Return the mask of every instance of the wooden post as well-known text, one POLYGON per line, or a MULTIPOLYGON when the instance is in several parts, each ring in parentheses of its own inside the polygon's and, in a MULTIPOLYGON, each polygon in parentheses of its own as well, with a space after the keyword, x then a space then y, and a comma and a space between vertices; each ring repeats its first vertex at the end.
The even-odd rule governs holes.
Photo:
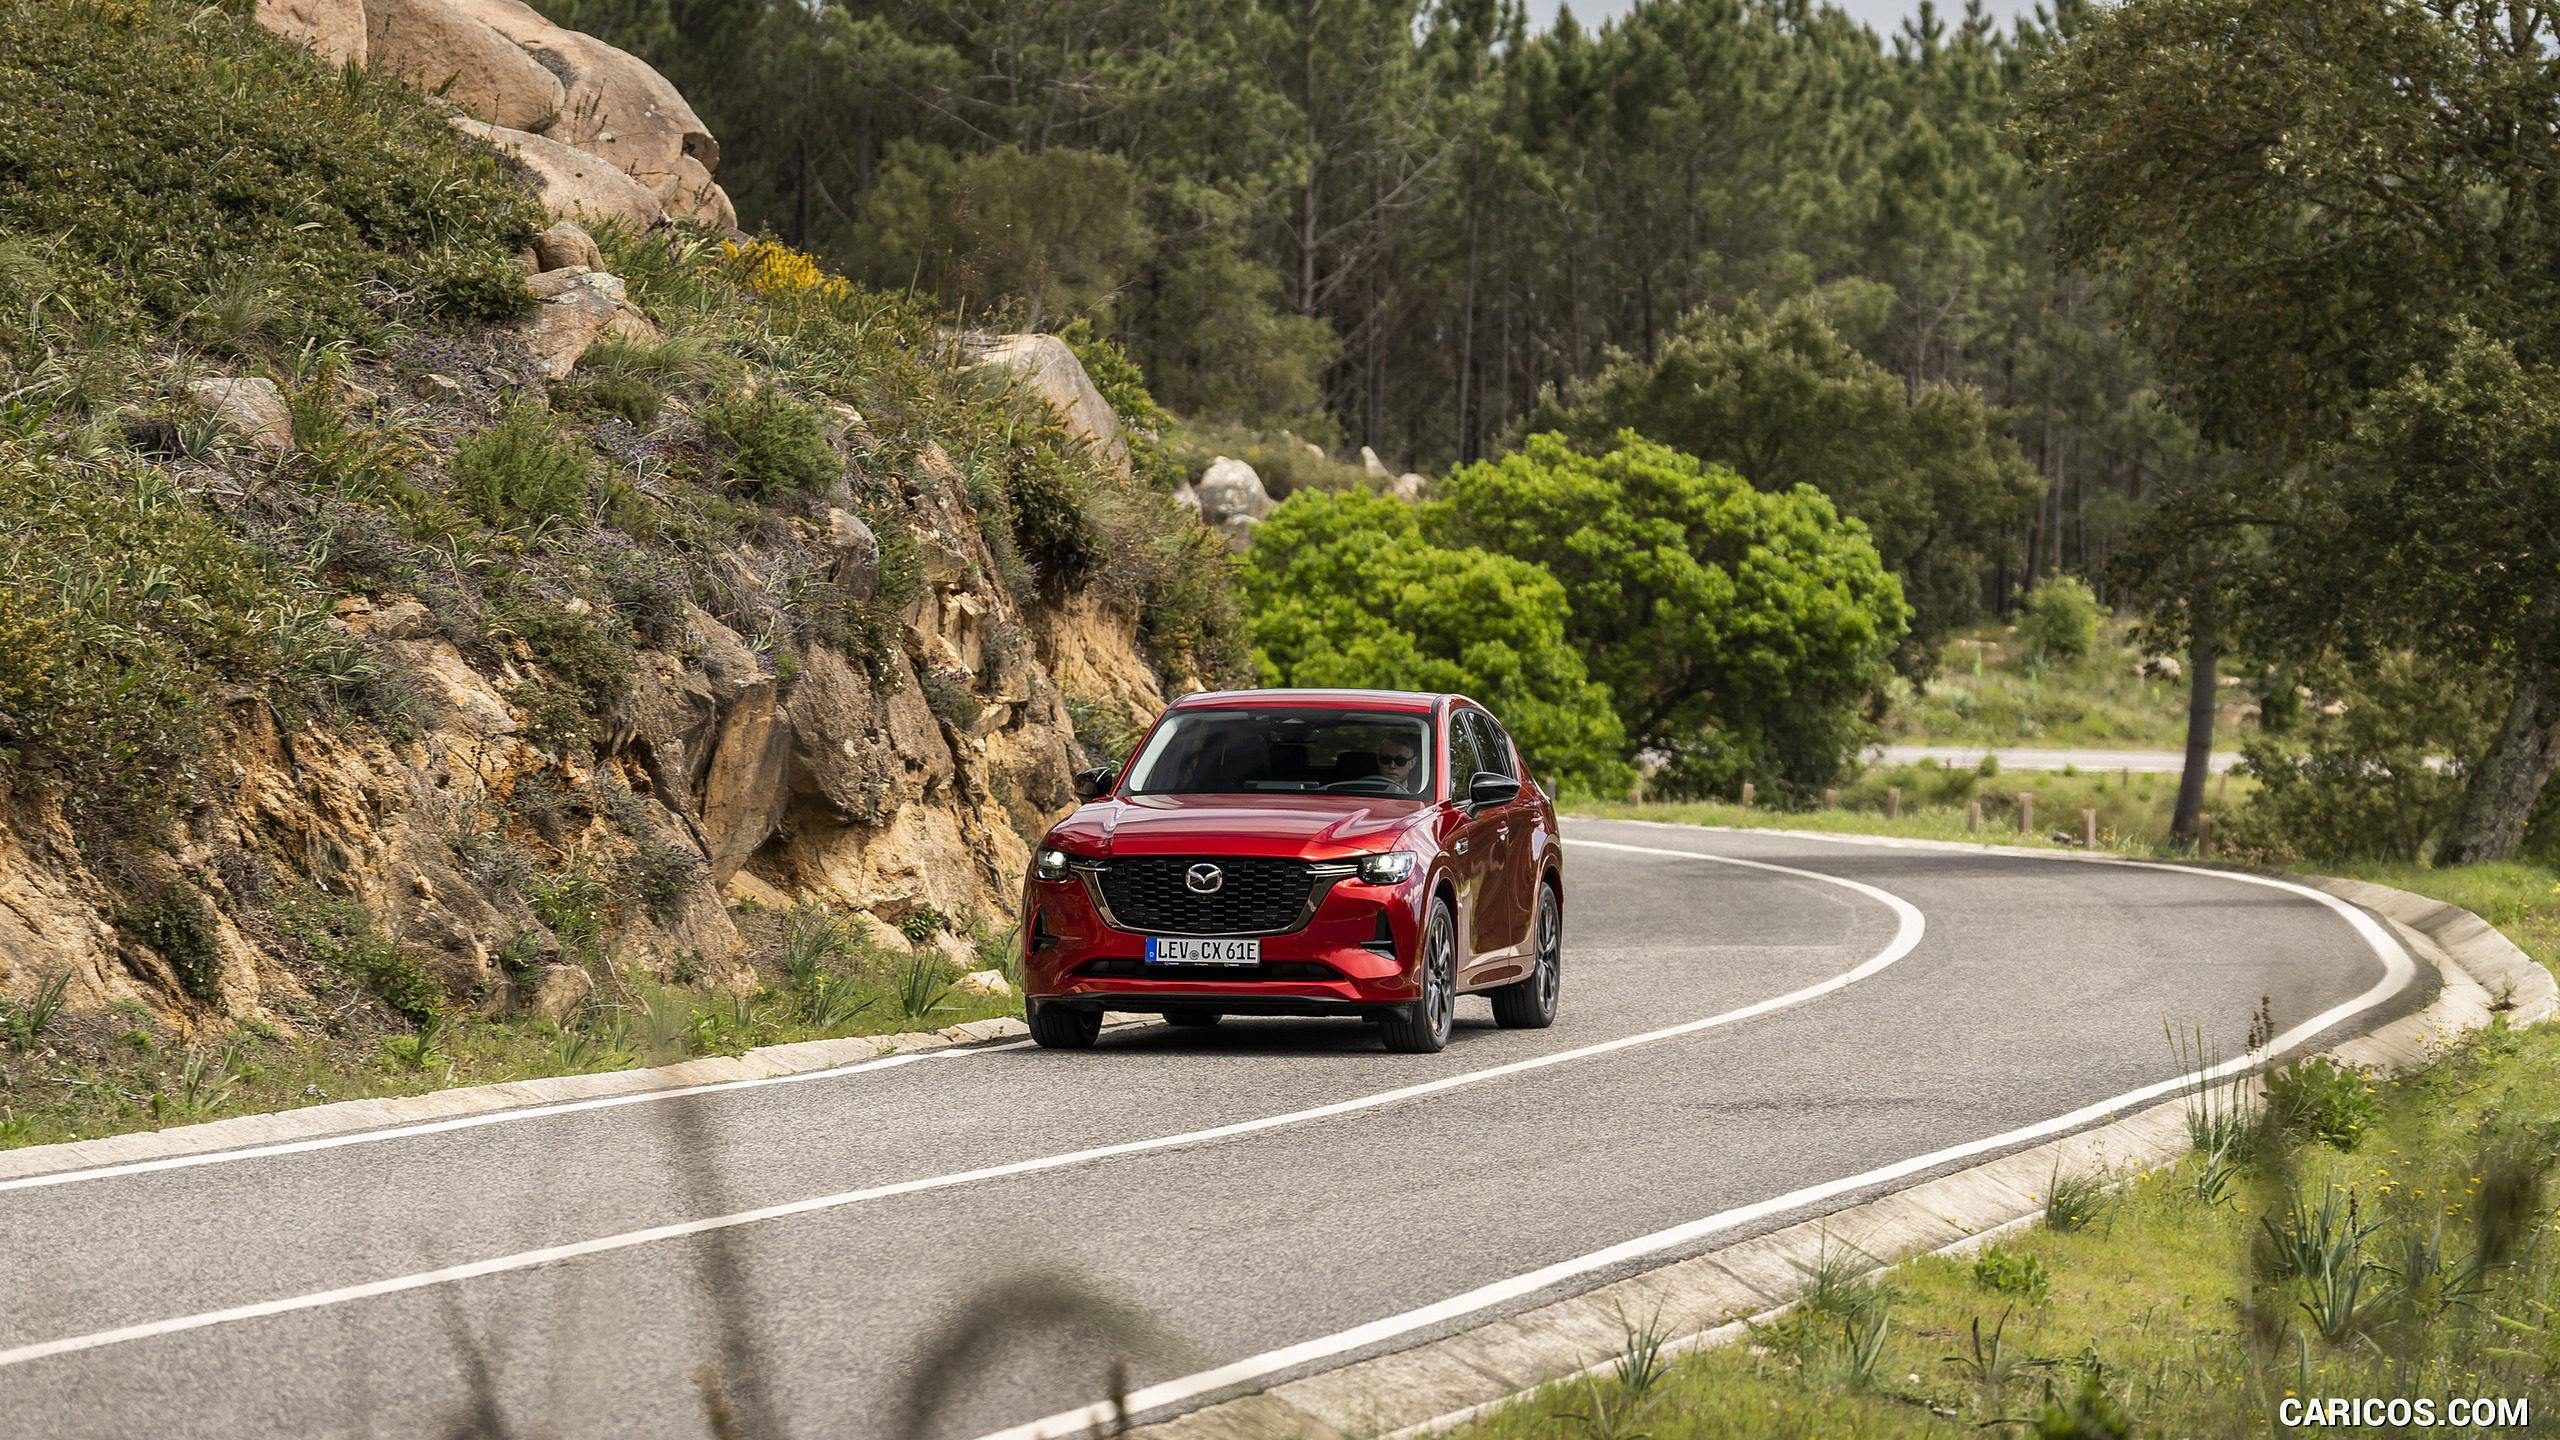
POLYGON ((1899 787, 1889 787, 1887 792, 1886 805, 1886 819, 1891 820, 1898 819, 1900 792, 1899 787))
POLYGON ((2128 765, 2121 771, 2120 786, 2129 791, 2130 787, 2130 769, 2128 765))
POLYGON ((2021 835, 2031 833, 2033 829, 2033 792, 2021 791, 2017 797, 2017 828, 2021 835))
POLYGON ((2229 771, 2224 769, 2218 776, 2216 786, 2216 800, 2227 798, 2227 794, 2229 771))
POLYGON ((1967 826, 1968 834, 1978 834, 1982 826, 1982 805, 1978 800, 1968 805, 1967 826))
POLYGON ((1837 809, 1839 804, 1838 790, 1827 788, 1824 793, 1824 809, 1837 809))
POLYGON ((1750 808, 1753 804, 1755 788, 1751 782, 1743 782, 1740 791, 1740 803, 1743 808, 1750 808))
POLYGON ((2199 858, 2210 853, 2210 830, 2211 818, 2209 812, 2199 812, 2198 818, 2197 845, 2199 858))
POLYGON ((2082 831, 2082 842, 2085 848, 2095 849, 2097 845, 2097 811, 2093 809, 2085 809, 2081 811, 2082 831))

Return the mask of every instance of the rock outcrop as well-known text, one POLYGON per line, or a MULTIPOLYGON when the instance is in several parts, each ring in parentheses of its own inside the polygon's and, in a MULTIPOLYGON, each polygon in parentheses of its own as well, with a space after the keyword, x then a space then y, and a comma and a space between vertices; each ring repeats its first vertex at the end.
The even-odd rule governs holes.
POLYGON ((736 226, 735 209, 715 179, 719 145, 681 94, 648 64, 591 36, 558 27, 518 0, 260 0, 256 13, 261 23, 337 64, 348 60, 442 94, 462 111, 455 122, 521 160, 536 178, 547 206, 560 218, 615 219, 645 229, 670 215, 728 228, 736 226))
POLYGON ((1130 452, 1116 416, 1070 347, 1056 336, 1044 334, 1003 335, 984 342, 978 356, 982 363, 1001 366, 1013 371, 1028 388, 1056 410, 1069 431, 1087 444, 1097 456, 1124 476, 1131 474, 1130 452))
POLYGON ((1256 472, 1246 462, 1219 455, 1191 489, 1205 525, 1225 536, 1231 549, 1240 550, 1250 545, 1252 531, 1268 514, 1274 503, 1256 472))

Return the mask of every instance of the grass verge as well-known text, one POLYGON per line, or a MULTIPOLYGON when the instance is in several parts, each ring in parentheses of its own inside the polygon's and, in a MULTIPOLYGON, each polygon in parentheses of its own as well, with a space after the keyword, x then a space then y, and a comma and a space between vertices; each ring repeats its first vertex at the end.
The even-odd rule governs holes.
MULTIPOLYGON (((740 915, 761 984, 748 994, 696 990, 640 977, 611 977, 559 1024, 526 1010, 438 1012, 412 1032, 363 1024, 353 1005, 321 1011, 302 1038, 254 1023, 177 1035, 134 1001, 88 1014, 56 1012, 22 1025, 18 1008, 0 1001, 0 1149, 85 1139, 346 1100, 412 1096, 448 1088, 660 1065, 806 1040, 936 1030, 970 1021, 1022 1014, 1018 996, 987 997, 954 989, 957 969, 931 948, 906 953, 863 938, 835 917, 814 907, 777 916, 740 915)), ((1013 938, 978 931, 982 966, 1000 970, 1013 938)))
MULTIPOLYGON (((1714 801, 1638 804, 1568 794, 1564 803, 1576 815, 1700 825, 1824 831, 1997 844, 2078 848, 2083 810, 2097 812, 2099 848, 2141 854, 2167 853, 2169 825, 2180 778, 2174 773, 2063 770, 2001 773, 1997 768, 1948 767, 1927 760, 1913 765, 1871 767, 1838 794, 1838 806, 1792 811, 1714 801), (2031 828, 2020 830, 2020 796, 2029 797, 2031 828), (1971 805, 1982 809, 1979 831, 1967 828, 1971 805)), ((2209 782, 2206 813, 2237 809, 2254 791, 2257 783, 2245 775, 2221 775, 2209 782)))
MULTIPOLYGON (((2545 1417, 2560 1400, 2560 1318, 2552 1312, 2560 1269, 2548 1180, 2560 1163, 2560 1026, 2510 1032, 2501 1019, 2396 1080, 2379 1080, 2308 1063, 2285 1068, 2264 1118, 2163 1170, 2128 1176, 2072 1176, 2078 1225, 2039 1227, 1998 1243, 1973 1262, 1921 1256, 1866 1284, 1834 1285, 1740 1343, 1657 1366, 1622 1365, 1610 1380, 1552 1386, 1456 1434, 1476 1440, 1588 1433, 1601 1440, 2008 1433, 2049 1437, 2248 1436, 2294 1433, 2301 1403, 2335 1397, 2427 1402, 2441 1428, 2454 1401, 2488 1397, 2545 1417), (2090 1202, 2091 1182, 2118 1182, 2090 1202)), ((2331 869, 2473 909, 2543 964, 2560 948, 2560 874, 2532 864, 2437 870, 2387 864, 2331 869)), ((1951 838, 1944 814, 1771 816, 1728 806, 1605 807, 1613 815, 1951 838)), ((2492 1419, 2468 1433, 2530 1433, 2492 1419)))

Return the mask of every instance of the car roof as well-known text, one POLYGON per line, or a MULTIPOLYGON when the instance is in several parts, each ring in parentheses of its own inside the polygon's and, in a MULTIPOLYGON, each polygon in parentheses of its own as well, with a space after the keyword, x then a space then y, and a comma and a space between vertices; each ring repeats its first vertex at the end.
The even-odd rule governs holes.
POLYGON ((1463 698, 1434 693, 1359 689, 1268 689, 1202 692, 1180 697, 1170 708, 1232 708, 1262 706, 1297 708, 1361 708, 1418 713, 1433 713, 1443 700, 1463 698))

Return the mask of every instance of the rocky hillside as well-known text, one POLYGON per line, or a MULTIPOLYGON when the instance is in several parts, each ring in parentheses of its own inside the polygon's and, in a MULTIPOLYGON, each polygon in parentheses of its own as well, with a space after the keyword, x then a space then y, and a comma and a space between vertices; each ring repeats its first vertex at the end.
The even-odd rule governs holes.
POLYGON ((592 987, 637 979, 751 991, 781 908, 821 901, 890 937, 959 954, 1010 924, 1030 840, 1071 803, 1069 778, 1180 690, 1235 671, 1225 544, 1167 489, 1133 476, 1115 412, 1072 347, 1052 336, 950 338, 898 297, 863 293, 729 229, 714 142, 674 90, 636 61, 504 0, 260 0, 255 20, 157 3, 0 6, 0 111, 30 142, 0 164, 0 504, 10 547, 0 629, 0 1020, 58 992, 72 1012, 146 1009, 165 1034, 230 1024, 286 1037, 537 1006, 556 1018, 592 987), (91 177, 63 155, 116 155, 91 177), (165 217, 137 241, 120 216, 165 217))

